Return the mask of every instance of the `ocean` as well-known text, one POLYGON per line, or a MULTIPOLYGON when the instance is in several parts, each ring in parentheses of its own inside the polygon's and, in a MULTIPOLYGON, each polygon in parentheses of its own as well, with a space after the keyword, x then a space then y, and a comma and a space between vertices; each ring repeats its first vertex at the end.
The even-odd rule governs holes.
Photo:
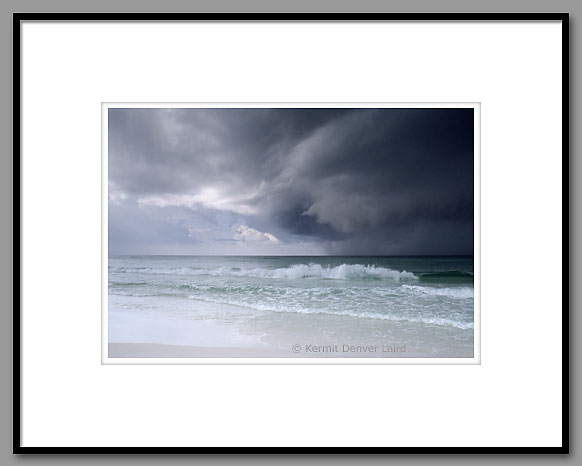
MULTIPOLYGON (((472 256, 349 257, 329 256, 308 257, 286 256, 111 256, 108 268, 108 318, 110 343, 142 343, 205 348, 205 357, 241 357, 247 354, 239 349, 253 347, 256 355, 268 357, 441 357, 472 358, 474 346, 474 265, 472 256)), ((156 352, 141 351, 140 356, 156 357, 156 352)))

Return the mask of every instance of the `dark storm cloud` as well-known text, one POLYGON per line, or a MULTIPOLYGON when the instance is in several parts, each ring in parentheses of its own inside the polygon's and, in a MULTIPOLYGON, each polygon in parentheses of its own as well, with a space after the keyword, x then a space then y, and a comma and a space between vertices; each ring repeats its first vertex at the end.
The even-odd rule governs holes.
MULTIPOLYGON (((109 177, 110 203, 114 209, 138 209, 181 209, 182 218, 150 234, 178 235, 199 230, 189 223, 188 214, 221 218, 221 226, 208 226, 208 231, 224 230, 233 217, 274 234, 285 242, 304 240, 316 242, 329 254, 473 254, 473 109, 109 109, 109 177)), ((140 228, 140 237, 147 244, 148 226, 140 228)))

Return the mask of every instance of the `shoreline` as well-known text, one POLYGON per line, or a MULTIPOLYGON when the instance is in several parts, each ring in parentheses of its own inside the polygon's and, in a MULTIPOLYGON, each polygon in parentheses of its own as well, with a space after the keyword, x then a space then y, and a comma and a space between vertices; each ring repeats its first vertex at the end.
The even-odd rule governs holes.
POLYGON ((315 358, 346 359, 361 358, 368 359, 473 358, 473 341, 467 331, 426 324, 376 320, 350 316, 291 313, 270 313, 251 310, 241 306, 210 303, 192 299, 185 300, 182 296, 140 296, 110 295, 107 317, 108 337, 108 359, 204 359, 211 361, 215 359, 311 359, 315 358), (418 333, 412 336, 406 331, 412 327, 418 333), (375 334, 379 328, 383 333, 378 338, 375 334))

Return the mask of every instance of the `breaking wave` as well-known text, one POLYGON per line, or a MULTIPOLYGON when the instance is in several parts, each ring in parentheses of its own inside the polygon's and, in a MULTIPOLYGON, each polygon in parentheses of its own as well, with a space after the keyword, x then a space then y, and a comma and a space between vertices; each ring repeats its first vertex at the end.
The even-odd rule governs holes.
POLYGON ((297 279, 318 278, 342 280, 364 280, 368 279, 377 280, 416 280, 418 276, 406 271, 400 271, 371 265, 351 264, 342 264, 338 266, 324 266, 317 264, 297 264, 288 267, 275 269, 263 268, 244 269, 230 268, 205 269, 184 267, 180 268, 120 267, 111 267, 108 271, 116 273, 155 274, 187 275, 200 276, 249 277, 283 279, 297 279))

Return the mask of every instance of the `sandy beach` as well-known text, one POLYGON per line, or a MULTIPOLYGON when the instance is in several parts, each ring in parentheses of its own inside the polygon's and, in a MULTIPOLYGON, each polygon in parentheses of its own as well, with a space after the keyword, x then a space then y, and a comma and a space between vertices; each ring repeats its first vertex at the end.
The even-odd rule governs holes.
POLYGON ((417 357, 422 355, 413 354, 403 345, 357 345, 345 343, 317 344, 317 339, 303 339, 300 343, 276 346, 263 341, 259 335, 244 334, 226 325, 202 320, 188 319, 182 316, 150 311, 133 312, 123 309, 110 311, 108 323, 110 338, 108 345, 108 357, 113 359, 118 358, 149 358, 153 359, 170 358, 346 358, 388 358, 417 357))
POLYGON ((308 356, 285 351, 274 348, 262 347, 253 348, 245 347, 216 347, 184 346, 149 343, 109 343, 108 348, 110 358, 274 358, 297 357, 308 357, 308 356))
POLYGON ((184 318, 176 315, 167 315, 157 312, 130 312, 126 310, 116 310, 109 313, 109 328, 110 340, 108 346, 108 357, 113 358, 212 358, 295 357, 291 350, 287 351, 266 345, 256 335, 245 335, 223 325, 217 325, 207 321, 184 318))

